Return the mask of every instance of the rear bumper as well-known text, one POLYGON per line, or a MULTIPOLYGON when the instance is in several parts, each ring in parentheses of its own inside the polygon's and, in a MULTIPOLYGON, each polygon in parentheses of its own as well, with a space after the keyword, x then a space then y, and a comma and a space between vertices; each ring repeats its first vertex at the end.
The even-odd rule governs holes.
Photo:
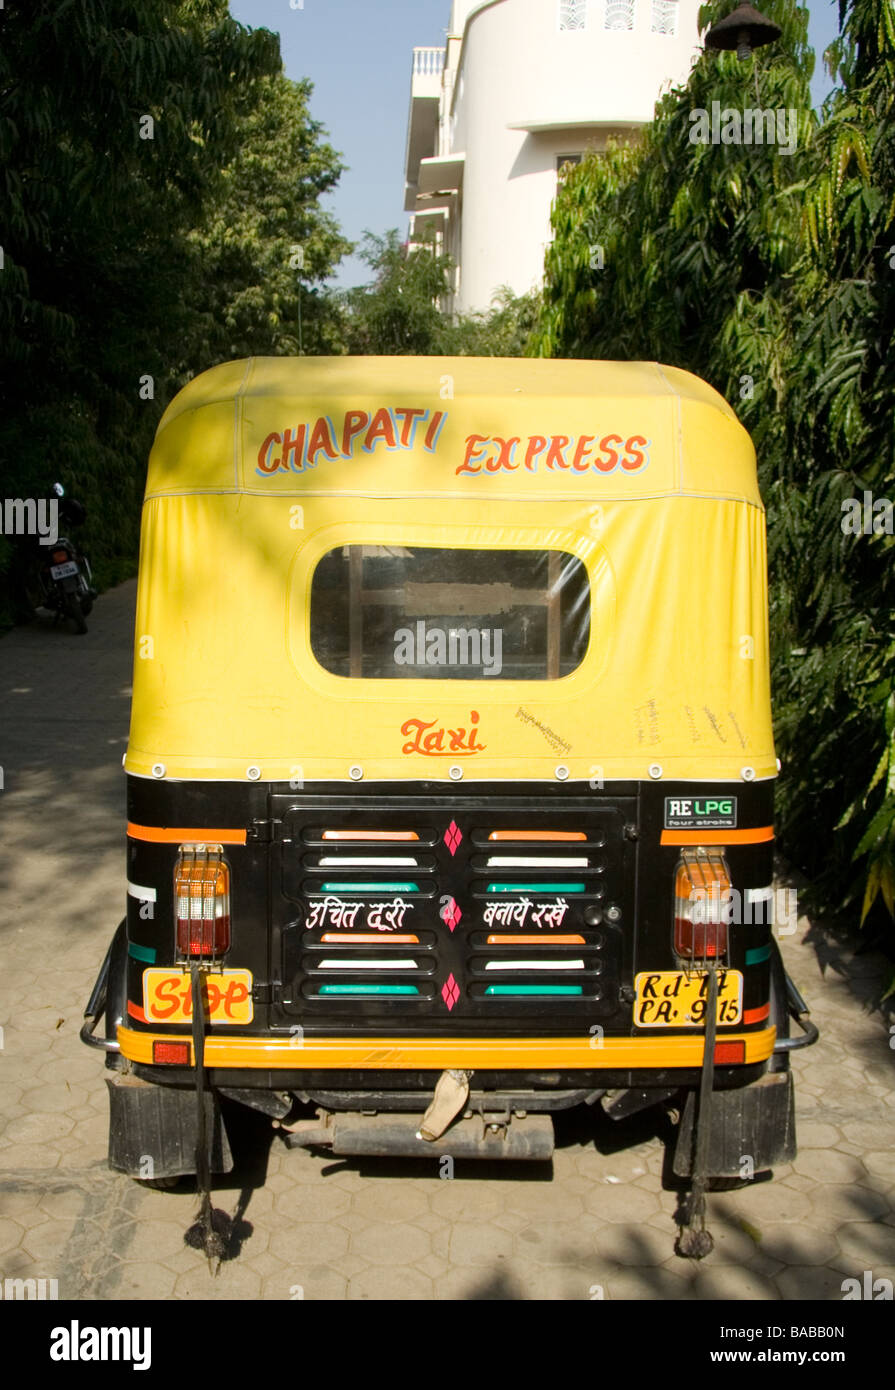
MULTIPOLYGON (((703 1035, 630 1037, 428 1038, 319 1038, 294 1034, 288 1037, 211 1034, 205 1038, 205 1067, 226 1069, 308 1071, 356 1069, 366 1071, 440 1071, 446 1068, 501 1071, 562 1070, 602 1071, 691 1069, 702 1067, 704 1048, 703 1035)), ((187 1043, 192 1061, 191 1036, 186 1033, 135 1031, 120 1024, 117 1031, 121 1054, 135 1063, 152 1066, 154 1041, 187 1043)), ((743 1042, 743 1065, 767 1062, 774 1049, 776 1029, 771 1027, 755 1032, 723 1033, 718 1043, 743 1042)))

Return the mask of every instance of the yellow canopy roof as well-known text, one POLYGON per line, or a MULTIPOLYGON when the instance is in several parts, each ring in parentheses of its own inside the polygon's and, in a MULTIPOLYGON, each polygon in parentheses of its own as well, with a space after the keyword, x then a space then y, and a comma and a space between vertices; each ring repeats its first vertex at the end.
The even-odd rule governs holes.
POLYGON ((165 410, 150 459, 142 533, 131 737, 125 766, 135 774, 160 777, 313 781, 350 779, 611 779, 656 776, 704 781, 776 775, 769 706, 764 522, 751 442, 730 407, 712 388, 687 372, 650 363, 460 358, 253 359, 218 366, 193 380, 165 410), (585 657, 573 673, 554 680, 359 679, 324 670, 310 647, 309 601, 313 572, 325 555, 345 546, 563 551, 585 565, 590 587, 590 638, 585 657), (426 752, 415 730, 434 731, 426 752))
POLYGON ((628 498, 682 493, 737 498, 760 505, 752 444, 732 409, 714 389, 690 373, 653 363, 473 358, 256 358, 220 365, 198 376, 174 398, 161 420, 149 467, 146 497, 191 491, 370 493, 376 496, 404 495, 628 498))

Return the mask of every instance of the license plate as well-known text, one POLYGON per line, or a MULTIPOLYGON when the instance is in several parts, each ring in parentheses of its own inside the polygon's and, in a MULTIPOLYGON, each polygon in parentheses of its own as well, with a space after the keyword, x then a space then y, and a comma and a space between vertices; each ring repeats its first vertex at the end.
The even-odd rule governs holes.
MULTIPOLYGON (((191 977, 189 973, 179 970, 153 967, 143 971, 143 1009, 148 1022, 180 1023, 192 1021, 191 977)), ((249 1024, 253 1019, 252 973, 242 968, 204 975, 203 979, 209 1006, 208 1016, 212 1023, 249 1024)))
POLYGON ((58 580, 78 574, 78 566, 76 562, 69 561, 58 565, 51 566, 50 571, 51 576, 54 580, 58 580))
MULTIPOLYGON (((708 973, 704 972, 665 971, 638 973, 635 978, 634 1024, 639 1027, 676 1027, 699 1026, 704 1024, 708 989, 708 973)), ((718 1024, 735 1024, 741 1020, 743 976, 740 971, 718 970, 718 1024)))

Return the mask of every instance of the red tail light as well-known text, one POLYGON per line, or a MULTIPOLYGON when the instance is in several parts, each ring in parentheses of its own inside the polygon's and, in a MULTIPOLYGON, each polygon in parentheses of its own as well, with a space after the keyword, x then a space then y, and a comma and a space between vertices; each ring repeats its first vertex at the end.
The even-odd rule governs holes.
POLYGON ((216 958, 224 955, 230 947, 230 872, 220 844, 210 845, 180 845, 174 880, 177 953, 182 958, 216 958))
POLYGON ((675 880, 675 909, 674 948, 678 956, 688 961, 720 960, 727 954, 731 891, 730 874, 722 849, 700 848, 683 851, 677 866, 675 880))
POLYGON ((63 549, 58 549, 53 552, 53 559, 54 563, 63 563, 69 560, 68 552, 63 549))

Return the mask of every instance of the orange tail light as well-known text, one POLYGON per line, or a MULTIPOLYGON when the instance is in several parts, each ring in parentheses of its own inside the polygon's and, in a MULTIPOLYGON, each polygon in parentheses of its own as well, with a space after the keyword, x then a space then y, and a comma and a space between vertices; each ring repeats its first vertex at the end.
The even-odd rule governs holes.
POLYGON ((730 873, 722 848, 701 848, 683 850, 675 874, 675 908, 674 947, 677 955, 687 961, 720 960, 726 956, 728 945, 728 925, 731 897, 730 873))
POLYGON ((177 953, 182 958, 215 958, 223 956, 230 947, 230 871, 220 844, 184 844, 179 847, 174 880, 177 953))

